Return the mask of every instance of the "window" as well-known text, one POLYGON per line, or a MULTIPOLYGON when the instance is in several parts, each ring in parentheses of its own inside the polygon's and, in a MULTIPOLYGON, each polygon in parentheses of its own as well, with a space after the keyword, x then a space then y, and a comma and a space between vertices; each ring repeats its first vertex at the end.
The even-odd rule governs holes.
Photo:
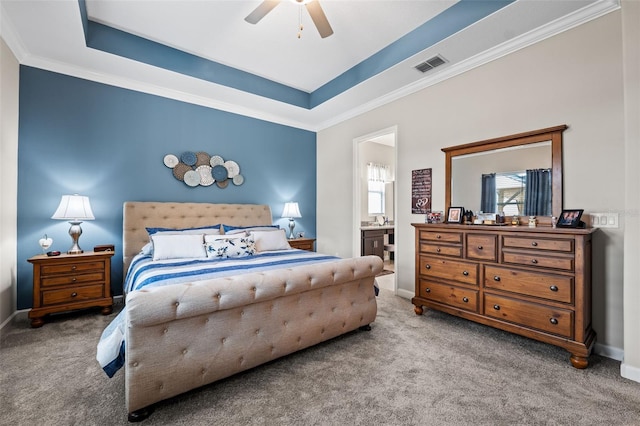
POLYGON ((389 172, 389 166, 370 163, 367 165, 368 173, 368 216, 385 215, 385 185, 389 172))
POLYGON ((515 173, 496 173, 495 177, 496 181, 497 201, 497 212, 502 212, 507 216, 515 216, 523 214, 524 208, 525 186, 526 176, 524 172, 519 172, 515 173))

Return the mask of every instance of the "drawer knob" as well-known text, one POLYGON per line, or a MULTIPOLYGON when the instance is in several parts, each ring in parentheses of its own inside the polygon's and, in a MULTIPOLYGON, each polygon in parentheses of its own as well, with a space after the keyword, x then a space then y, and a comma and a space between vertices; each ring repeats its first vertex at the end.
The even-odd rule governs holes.
POLYGON ((73 277, 71 281, 74 282, 76 282, 77 278, 75 277, 73 277))
POLYGON ((478 251, 479 250, 482 250, 484 248, 482 247, 484 246, 481 245, 477 246, 478 251))
POLYGON ((72 270, 76 270, 77 268, 74 264, 71 268, 72 270))
POLYGON ((469 299, 467 297, 463 297, 462 300, 464 303, 468 303, 469 299))
POLYGON ((436 250, 437 253, 440 253, 441 251, 440 247, 439 249, 438 247, 436 250))
POLYGON ((500 310, 500 305, 495 304, 494 307, 493 305, 494 310, 500 310))
POLYGON ((431 291, 431 289, 430 288, 426 288, 425 291, 426 293, 430 293, 431 291))
POLYGON ((494 281, 498 282, 502 280, 501 279, 500 276, 495 276, 493 277, 494 281))
POLYGON ((436 237, 437 239, 441 239, 441 235, 438 234, 436 237))
POLYGON ((555 318, 550 318, 550 323, 554 325, 557 325, 558 324, 558 320, 555 318))
POLYGON ((554 285, 552 285, 551 287, 550 285, 550 290, 554 292, 557 292, 558 291, 558 287, 554 285))
POLYGON ((469 274, 469 272, 465 270, 464 272, 463 270, 463 275, 466 276, 470 275, 469 274))
POLYGON ((532 259, 532 261, 530 261, 534 264, 537 264, 538 263, 537 259, 532 259))
POLYGON ((77 292, 73 292, 72 294, 71 292, 71 297, 76 297, 77 296, 77 292))
POLYGON ((535 247, 539 244, 538 243, 534 241, 530 244, 535 247))
POLYGON ((425 267, 426 269, 430 269, 432 267, 428 264, 426 264, 425 267))

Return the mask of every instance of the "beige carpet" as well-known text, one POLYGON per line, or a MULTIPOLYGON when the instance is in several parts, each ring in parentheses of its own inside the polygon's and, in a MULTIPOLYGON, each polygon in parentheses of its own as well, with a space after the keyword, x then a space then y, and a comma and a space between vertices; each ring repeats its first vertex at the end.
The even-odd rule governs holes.
MULTIPOLYGON (((571 367, 564 350, 433 311, 417 317, 410 302, 383 290, 378 300, 378 317, 370 332, 357 331, 162 403, 143 424, 150 425, 640 425, 640 384, 619 377, 620 362, 592 355, 589 369, 579 371, 571 367)), ((102 330, 110 318, 93 312, 61 316, 39 329, 30 329, 27 320, 18 320, 3 330, 0 342, 0 425, 127 425, 124 404, 124 387, 122 371, 109 380, 95 362, 95 345, 102 330)))

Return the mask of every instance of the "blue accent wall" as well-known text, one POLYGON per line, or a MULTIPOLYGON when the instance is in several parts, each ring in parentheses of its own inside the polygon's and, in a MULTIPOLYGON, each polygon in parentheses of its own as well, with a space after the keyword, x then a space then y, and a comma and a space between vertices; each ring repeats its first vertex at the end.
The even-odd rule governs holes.
POLYGON ((45 233, 55 241, 50 250, 66 251, 71 245, 68 222, 50 219, 63 195, 76 193, 89 196, 96 220, 82 223, 81 247, 87 252, 98 244, 116 244, 116 253, 112 262, 112 292, 121 295, 122 277, 122 207, 124 200, 269 204, 276 223, 286 228, 289 220, 279 218, 285 201, 299 201, 302 217, 296 220, 296 230, 312 236, 316 234, 316 133, 177 101, 106 85, 29 67, 20 66, 20 106, 18 158, 18 264, 17 309, 32 307, 32 266, 26 259, 41 252, 38 241, 45 233), (171 170, 163 165, 163 157, 170 152, 179 156, 183 151, 204 151, 238 163, 245 180, 242 186, 229 185, 225 190, 215 186, 191 188, 174 177, 171 170))

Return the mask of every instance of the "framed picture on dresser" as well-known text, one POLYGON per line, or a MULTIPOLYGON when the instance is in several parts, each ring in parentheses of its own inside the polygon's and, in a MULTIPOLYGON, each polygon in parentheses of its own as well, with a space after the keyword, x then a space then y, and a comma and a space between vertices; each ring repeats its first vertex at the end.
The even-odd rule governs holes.
POLYGON ((464 210, 463 207, 449 207, 447 215, 447 223, 460 223, 462 222, 463 214, 464 210))
POLYGON ((557 227, 574 228, 580 227, 583 224, 580 220, 584 210, 582 209, 575 209, 571 210, 563 210, 558 220, 557 227))

